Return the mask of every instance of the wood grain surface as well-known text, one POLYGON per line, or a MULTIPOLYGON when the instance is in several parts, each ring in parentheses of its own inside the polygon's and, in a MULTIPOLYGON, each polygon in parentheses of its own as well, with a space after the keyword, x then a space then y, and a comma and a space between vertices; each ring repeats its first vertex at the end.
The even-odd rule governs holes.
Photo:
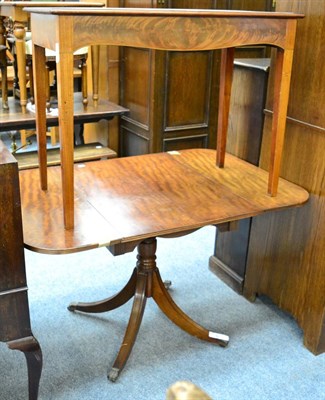
POLYGON ((42 191, 38 184, 38 170, 21 171, 20 176, 25 247, 36 251, 48 253, 66 253, 85 250, 101 246, 132 242, 152 237, 184 232, 212 224, 217 224, 261 214, 265 212, 303 204, 308 198, 308 192, 284 180, 280 180, 278 197, 270 197, 265 191, 268 173, 228 154, 225 169, 216 168, 215 163, 216 151, 201 149, 166 153, 161 153, 78 164, 74 166, 75 182, 76 223, 74 229, 66 230, 63 223, 63 218, 60 167, 48 167, 49 179, 49 191, 42 191))

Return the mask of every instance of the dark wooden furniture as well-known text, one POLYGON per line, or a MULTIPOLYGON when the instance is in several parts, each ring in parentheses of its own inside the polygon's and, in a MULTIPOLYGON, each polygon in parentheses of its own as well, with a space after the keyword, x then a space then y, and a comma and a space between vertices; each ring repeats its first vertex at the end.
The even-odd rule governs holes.
MULTIPOLYGON (((217 166, 224 167, 227 128, 234 50, 236 46, 252 44, 269 44, 277 47, 277 85, 275 89, 271 157, 268 187, 268 192, 272 195, 276 195, 284 134, 285 122, 296 25, 299 14, 281 13, 200 10, 148 9, 89 9, 31 8, 26 10, 31 13, 31 27, 35 35, 33 53, 34 65, 44 65, 45 57, 45 46, 54 49, 59 42, 58 85, 66 89, 59 92, 59 121, 61 142, 63 206, 65 226, 68 230, 74 226, 73 141, 72 133, 73 127, 72 64, 73 50, 81 45, 106 44, 156 49, 191 51, 211 50, 222 48, 217 147, 217 166)), ((39 156, 41 188, 47 190, 46 151, 46 118, 45 111, 46 95, 45 72, 39 70, 35 80, 37 114, 36 118, 39 137, 39 156)))
POLYGON ((7 67, 7 57, 6 52, 7 48, 6 41, 6 30, 4 22, 4 17, 0 17, 0 60, 1 82, 1 88, 2 108, 4 109, 8 108, 8 96, 7 67))
POLYGON ((0 253, 0 340, 7 343, 9 348, 22 351, 26 358, 28 370, 29 388, 29 400, 37 400, 38 390, 42 367, 42 353, 40 347, 31 330, 29 312, 25 266, 20 197, 18 171, 18 167, 16 161, 1 141, 0 142, 0 253))
MULTIPOLYGON (((323 112, 325 105, 324 78, 324 39, 321 33, 325 22, 325 1, 302 0, 298 3, 289 1, 277 0, 277 11, 299 11, 305 13, 305 18, 298 23, 295 57, 292 74, 291 94, 289 104, 283 162, 280 175, 304 187, 310 192, 311 200, 308 206, 299 215, 292 211, 282 212, 275 216, 253 218, 252 225, 248 241, 235 240, 237 232, 222 233, 217 240, 217 251, 212 259, 214 272, 220 257, 223 262, 222 270, 227 272, 222 276, 231 286, 242 292, 249 299, 254 300, 257 295, 266 295, 283 310, 293 315, 303 332, 304 345, 316 355, 325 351, 325 207, 324 201, 325 189, 324 185, 325 167, 324 161, 325 147, 325 116, 323 112), (268 230, 268 236, 261 235, 268 230)), ((269 91, 266 107, 265 118, 260 164, 262 168, 268 168, 268 154, 271 144, 272 92, 269 91)), ((270 88, 273 88, 274 72, 271 67, 270 88)), ((236 132, 241 137, 242 131, 236 132)))
MULTIPOLYGON (((264 112, 268 79, 268 74, 270 63, 270 59, 250 58, 252 59, 235 59, 232 92, 229 116, 227 151, 232 154, 253 164, 258 165, 262 140, 263 127, 264 121, 264 112)), ((218 276, 230 286, 240 293, 242 293, 244 277, 245 277, 247 253, 252 219, 240 220, 236 229, 225 232, 217 229, 214 255, 209 258, 209 268, 218 276)))
MULTIPOLYGON (((114 158, 118 155, 114 151, 102 145, 98 142, 79 145, 74 146, 74 162, 77 163, 85 162, 93 160, 108 159, 114 158)), ((18 163, 19 170, 26 169, 35 168, 39 167, 38 163, 37 150, 30 151, 18 152, 14 153, 14 157, 15 157, 18 163)), ((60 148, 50 148, 47 152, 47 162, 48 166, 60 165, 60 148)))
POLYGON ((63 217, 60 167, 52 167, 48 169, 52 189, 44 192, 37 184, 39 178, 37 170, 25 170, 20 172, 25 247, 35 251, 50 254, 69 253, 107 246, 114 255, 120 255, 138 248, 137 264, 127 285, 113 297, 92 303, 72 303, 68 310, 97 313, 115 309, 134 297, 133 306, 123 342, 108 378, 115 381, 127 361, 139 330, 147 298, 152 297, 168 318, 185 331, 203 340, 225 346, 228 342, 228 336, 205 329, 189 318, 174 302, 162 282, 156 263, 156 237, 169 236, 174 237, 181 236, 207 225, 226 225, 240 219, 303 204, 308 200, 308 193, 302 188, 280 179, 278 195, 272 198, 264 191, 268 178, 267 172, 228 154, 226 168, 222 169, 215 166, 216 150, 197 149, 178 152, 152 154, 87 163, 83 168, 75 167, 76 207, 76 221, 74 229, 65 229, 63 217))
MULTIPOLYGON (((120 119, 120 155, 124 156, 190 148, 215 148, 216 144, 218 93, 218 78, 220 54, 215 51, 184 52, 152 50, 143 48, 123 47, 120 50, 120 104, 129 109, 131 113, 120 119)), ((168 8, 192 8, 211 9, 216 8, 216 1, 212 0, 195 1, 177 0, 162 2, 154 2, 150 0, 141 1, 140 7, 168 8)), ((139 7, 139 1, 133 0, 121 0, 119 6, 128 8, 133 7, 139 7)))
MULTIPOLYGON (((80 124, 93 122, 97 122, 103 119, 108 120, 128 112, 129 110, 123 107, 109 101, 100 98, 98 102, 95 106, 90 99, 87 108, 84 108, 82 102, 82 97, 81 93, 74 93, 74 107, 72 116, 75 124, 80 124)), ((28 109, 27 108, 26 113, 22 113, 20 106, 15 99, 9 97, 9 110, 0 110, 0 131, 2 132, 10 130, 31 129, 36 129, 36 113, 28 109)), ((54 114, 47 114, 46 119, 46 127, 58 126, 58 116, 54 114)))
MULTIPOLYGON (((101 120, 111 120, 115 117, 118 117, 128 112, 128 110, 112 102, 101 99, 98 100, 95 106, 90 99, 87 108, 83 107, 81 93, 74 93, 74 122, 76 130, 75 141, 78 146, 74 146, 74 162, 92 160, 105 157, 110 158, 116 156, 116 152, 105 146, 101 146, 100 143, 84 143, 83 133, 83 129, 76 129, 86 123, 97 122, 101 120)), ((20 105, 17 100, 13 98, 9 98, 9 109, 0 110, 0 132, 3 131, 27 129, 35 129, 36 125, 36 118, 35 113, 27 109, 26 113, 22 113, 20 105)), ((18 162, 20 168, 28 168, 38 166, 38 154, 34 151, 28 151, 20 152, 17 148, 18 152, 14 154, 18 162)), ((55 165, 60 164, 60 160, 59 149, 47 149, 47 161, 48 165, 55 165)), ((47 127, 58 126, 58 118, 55 114, 47 114, 47 127)))
MULTIPOLYGON (((325 170, 325 116, 323 111, 325 106, 324 77, 324 65, 325 59, 323 29, 325 21, 325 1, 302 0, 298 3, 284 0, 277 0, 278 11, 298 11, 305 13, 305 18, 299 25, 292 79, 291 93, 288 112, 286 138, 281 176, 302 186, 310 192, 310 203, 299 216, 294 212, 284 212, 276 216, 254 219, 251 233, 244 288, 244 295, 251 299, 257 294, 267 295, 282 309, 292 314, 296 319, 303 331, 303 338, 305 346, 316 355, 325 351, 325 190, 324 182, 325 170), (264 241, 260 235, 266 230, 270 233, 264 241), (260 254, 266 254, 262 260, 260 254)), ((268 167, 267 153, 270 147, 270 122, 273 110, 271 96, 268 96, 260 164, 263 169, 268 167)), ((274 77, 273 72, 270 78, 272 84, 274 77)))

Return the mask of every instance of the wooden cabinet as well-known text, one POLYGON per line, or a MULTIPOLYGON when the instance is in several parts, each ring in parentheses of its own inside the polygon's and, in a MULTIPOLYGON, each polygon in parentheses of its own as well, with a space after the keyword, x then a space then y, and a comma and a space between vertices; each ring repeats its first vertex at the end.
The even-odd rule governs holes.
MULTIPOLYGON (((120 85, 120 104, 130 110, 129 115, 121 117, 120 127, 120 155, 124 156, 189 148, 196 148, 205 147, 214 148, 216 144, 217 112, 218 108, 219 63, 220 57, 219 51, 188 52, 166 52, 132 48, 122 48, 121 52, 120 85)), ((272 8, 272 0, 258 1, 254 0, 121 0, 120 7, 147 7, 232 9, 263 10, 272 8)), ((260 48, 246 48, 238 51, 243 55, 265 56, 265 45, 260 48)))
MULTIPOLYGON (((302 208, 253 218, 248 241, 246 253, 241 255, 240 261, 234 260, 235 266, 229 266, 229 273, 236 273, 236 268, 242 268, 242 284, 244 296, 252 300, 259 294, 265 294, 282 309, 292 314, 302 329, 304 336, 304 343, 308 349, 317 354, 325 351, 325 170, 325 115, 323 111, 325 107, 325 79, 324 66, 325 60, 323 30, 325 19, 325 0, 303 0, 296 2, 285 0, 277 0, 276 11, 291 11, 305 14, 305 18, 298 23, 298 27, 294 57, 285 142, 281 172, 281 176, 307 189, 310 193, 310 201, 302 208)), ((268 90, 260 162, 262 168, 268 169, 270 142, 272 107, 272 91, 268 90)), ((224 240, 224 245, 229 253, 237 254, 238 250, 232 242, 224 240)), ((271 67, 269 86, 273 88, 273 76, 271 67)))
MULTIPOLYGON (((214 147, 217 122, 218 64, 217 52, 208 51, 196 52, 167 52, 133 48, 122 48, 121 53, 121 104, 130 110, 130 114, 121 118, 120 155, 124 156, 189 148, 214 147)), ((208 0, 194 1, 140 1, 123 0, 120 4, 125 7, 151 7, 192 8, 199 5, 200 8, 215 8, 217 2, 208 0)))
MULTIPOLYGON (((304 343, 314 354, 325 352, 325 178, 325 92, 325 76, 324 67, 325 59, 323 29, 325 22, 325 1, 302 0, 298 2, 286 0, 277 0, 277 11, 293 11, 305 14, 305 18, 298 23, 298 27, 287 122, 286 136, 281 173, 283 177, 304 187, 310 192, 310 199, 307 205, 300 209, 253 219, 244 287, 244 294, 251 299, 257 294, 266 294, 280 307, 293 315, 304 332, 304 343), (267 236, 260 233, 267 230, 267 236)), ((263 168, 268 168, 268 153, 270 146, 270 117, 272 108, 270 96, 268 100, 260 163, 263 168)))
MULTIPOLYGON (((255 165, 258 165, 263 130, 265 101, 267 87, 270 59, 250 58, 252 59, 236 59, 234 63, 234 68, 229 120, 227 143, 227 152, 235 155, 255 165)), ((236 291, 241 293, 246 269, 246 262, 251 224, 252 219, 250 218, 238 221, 237 229, 226 232, 217 231, 214 255, 210 257, 209 264, 210 269, 236 291)))
POLYGON ((18 170, 18 166, 16 161, 1 141, 0 142, 0 254, 0 341, 7 343, 9 348, 19 350, 24 352, 27 361, 29 381, 29 395, 31 400, 36 400, 38 391, 39 382, 42 366, 42 355, 40 347, 31 330, 28 301, 23 239, 18 170))

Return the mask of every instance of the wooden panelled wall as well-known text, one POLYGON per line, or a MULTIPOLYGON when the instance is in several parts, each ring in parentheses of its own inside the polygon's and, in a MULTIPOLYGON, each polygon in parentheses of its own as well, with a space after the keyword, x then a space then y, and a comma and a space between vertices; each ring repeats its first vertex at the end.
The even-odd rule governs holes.
MULTIPOLYGON (((122 118, 120 128, 120 155, 123 156, 181 149, 207 147, 214 148, 216 144, 216 136, 218 101, 218 81, 220 56, 219 51, 187 52, 167 52, 133 48, 121 48, 120 103, 130 110, 130 114, 122 118)), ((259 1, 253 0, 239 0, 235 1, 225 0, 120 0, 120 6, 125 7, 177 8, 244 9, 270 9, 272 2, 268 0, 259 1)), ((245 52, 252 52, 247 48, 245 52)))
MULTIPOLYGON (((251 299, 258 293, 267 295, 282 309, 288 311, 296 318, 304 333, 304 344, 315 354, 325 351, 325 164, 325 42, 324 37, 325 15, 325 0, 303 0, 297 1, 277 0, 276 11, 292 11, 306 14, 304 20, 299 21, 296 44, 284 150, 281 176, 306 188, 310 193, 310 199, 307 205, 302 208, 269 215, 253 219, 249 247, 244 290, 245 296, 251 299)), ((272 99, 268 97, 260 163, 263 168, 268 169, 270 142, 272 99)))
MULTIPOLYGON (((311 192, 311 200, 304 208, 253 219, 252 228, 248 244, 248 257, 244 261, 246 268, 243 285, 244 295, 253 300, 256 294, 265 294, 283 309, 291 313, 297 320, 304 332, 304 344, 316 354, 325 350, 324 317, 325 287, 325 202, 324 198, 325 132, 325 97, 325 76, 324 69, 325 43, 322 35, 325 18, 325 0, 277 0, 275 8, 279 11, 292 11, 304 13, 306 18, 299 22, 291 89, 286 138, 282 168, 282 176, 301 185, 311 192)), ((203 8, 205 7, 231 9, 270 10, 275 2, 271 0, 220 0, 216 1, 200 0, 179 1, 157 0, 128 0, 126 6, 149 7, 183 7, 203 8)), ((136 143, 122 138, 122 153, 129 154, 162 150, 161 130, 158 134, 159 146, 148 146, 148 136, 144 136, 145 141, 136 143)), ((270 131, 271 95, 269 95, 265 120, 264 134, 260 163, 263 168, 268 168, 268 160, 265 155, 268 154, 270 131)), ((141 103, 129 101, 127 105, 133 114, 143 112, 149 105, 141 102, 148 101, 140 97, 141 103)), ((133 66, 141 75, 140 64, 133 62, 133 66)), ((144 81, 143 93, 149 93, 150 89, 144 81)), ((189 145, 185 140, 177 142, 180 147, 189 145)), ((109 0, 109 6, 117 6, 117 0, 109 0)), ((213 136, 202 145, 213 144, 213 136)), ((194 139, 190 144, 196 144, 194 139)))
MULTIPOLYGON (((121 53, 121 104, 130 109, 130 114, 122 118, 120 134, 120 155, 124 156, 197 147, 214 147, 217 118, 217 98, 214 94, 217 90, 218 61, 215 52, 168 52, 134 48, 122 48, 121 53)), ((188 1, 184 0, 156 1, 149 0, 145 1, 121 0, 120 5, 124 7, 175 8, 207 8, 216 8, 216 0, 188 1)))

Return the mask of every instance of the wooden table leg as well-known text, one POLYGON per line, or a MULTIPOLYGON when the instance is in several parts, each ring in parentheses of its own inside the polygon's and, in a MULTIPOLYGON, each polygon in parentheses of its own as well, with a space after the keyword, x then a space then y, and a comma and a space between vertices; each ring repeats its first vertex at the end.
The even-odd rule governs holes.
POLYGON ((87 64, 86 57, 84 58, 82 58, 80 62, 81 68, 81 78, 82 92, 82 96, 83 100, 82 101, 84 106, 86 107, 88 103, 88 92, 87 73, 87 64))
POLYGON ((274 93, 273 115, 272 128, 271 157, 270 162, 268 192, 271 196, 275 196, 277 192, 281 161, 285 130, 290 84, 293 55, 293 50, 285 50, 278 48, 277 52, 275 70, 274 93))
POLYGON ((73 53, 66 51, 61 47, 58 60, 57 61, 57 75, 58 81, 57 85, 58 97, 59 127, 59 132, 61 148, 61 163, 62 191, 65 229, 72 229, 74 226, 74 161, 74 121, 73 76, 73 53))
POLYGON ((33 67, 34 87, 35 97, 36 119, 36 124, 38 147, 38 154, 41 186, 42 190, 47 190, 47 163, 46 140, 46 72, 45 63, 46 59, 45 54, 45 49, 36 45, 33 45, 33 67))
POLYGON ((158 269, 153 273, 153 298, 159 307, 169 319, 183 330, 197 338, 217 344, 223 347, 227 346, 230 338, 226 335, 207 330, 198 324, 185 314, 175 303, 168 292, 160 276, 158 269))
POLYGON ((27 98, 26 75, 26 58, 25 39, 26 35, 25 28, 23 23, 15 20, 14 25, 14 34, 16 41, 17 61, 18 73, 20 96, 20 102, 22 109, 22 113, 26 112, 27 98))
POLYGON ((221 50, 220 82, 219 97, 218 125, 217 138, 217 163, 218 167, 223 167, 225 158, 227 135, 230 104, 231 89, 232 83, 233 70, 234 54, 235 48, 226 48, 221 50))
POLYGON ((123 305, 133 297, 136 289, 137 274, 137 270, 135 268, 128 282, 122 290, 115 295, 101 301, 85 303, 81 302, 72 303, 68 306, 68 310, 73 312, 78 311, 90 313, 98 313, 110 311, 119 307, 123 305))
POLYGON ((95 104, 98 102, 99 96, 99 64, 100 46, 98 45, 92 45, 91 48, 92 71, 92 75, 93 95, 93 100, 95 104))
POLYGON ((109 311, 118 307, 126 303, 130 298, 134 296, 133 305, 123 341, 113 365, 108 374, 108 379, 115 382, 126 363, 130 355, 140 328, 141 323, 146 303, 146 299, 152 297, 159 307, 172 322, 188 333, 200 339, 214 343, 224 347, 228 344, 229 340, 228 336, 207 330, 195 322, 189 317, 175 304, 167 290, 160 276, 159 271, 156 265, 156 238, 151 238, 143 241, 138 245, 137 265, 129 281, 123 289, 116 295, 102 301, 90 303, 73 303, 67 308, 71 311, 80 311, 94 313, 109 311))
POLYGON ((118 354, 113 365, 108 374, 108 379, 115 383, 120 373, 124 367, 130 355, 136 340, 139 331, 143 316, 146 304, 147 297, 146 293, 148 281, 148 274, 138 274, 136 287, 134 295, 134 299, 132 308, 129 320, 122 343, 119 350, 118 354))
POLYGON ((8 348, 15 350, 19 350, 23 352, 26 358, 28 371, 29 393, 29 400, 37 400, 38 397, 39 385, 42 369, 42 352, 39 343, 33 336, 7 342, 8 348))

